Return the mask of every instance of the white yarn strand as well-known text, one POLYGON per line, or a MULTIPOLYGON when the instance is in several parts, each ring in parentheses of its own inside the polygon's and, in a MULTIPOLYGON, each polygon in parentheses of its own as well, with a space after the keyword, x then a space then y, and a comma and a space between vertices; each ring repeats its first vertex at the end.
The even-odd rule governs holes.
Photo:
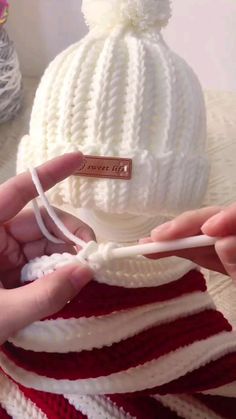
POLYGON ((36 220, 40 230, 44 237, 48 239, 51 242, 57 244, 64 244, 65 242, 52 235, 48 230, 45 224, 41 213, 36 199, 32 201, 32 205, 34 210, 36 220))
MULTIPOLYGON (((62 233, 70 240, 77 245, 84 247, 88 244, 70 232, 57 215, 53 208, 51 206, 44 192, 37 173, 36 169, 30 169, 31 177, 32 175, 32 180, 39 195, 41 199, 43 205, 47 211, 48 214, 54 222, 55 224, 62 233)), ((41 229, 41 224, 40 227, 41 229)))
MULTIPOLYGON (((152 254, 194 248, 211 246, 215 244, 218 238, 201 235, 181 239, 164 242, 160 242, 143 244, 126 247, 119 247, 113 246, 106 255, 106 259, 120 259, 128 257, 152 254)), ((37 173, 36 169, 30 169, 32 180, 42 201, 43 204, 49 215, 56 225, 66 237, 76 244, 78 244, 83 247, 84 247, 88 244, 86 243, 71 233, 61 221, 51 206, 44 192, 37 173)), ((49 235, 51 236, 43 222, 41 215, 39 217, 39 210, 36 201, 34 201, 34 207, 38 223, 40 224, 41 231, 45 229, 45 234, 47 234, 50 241, 49 235)), ((95 262, 97 257, 100 259, 101 255, 97 251, 92 258, 95 262)), ((101 245, 103 249, 105 251, 104 245, 101 245)), ((53 241, 55 238, 53 235, 52 237, 53 241)))
POLYGON ((19 66, 18 58, 12 42, 10 41, 6 31, 0 27, 0 123, 5 122, 13 118, 20 108, 22 96, 22 79, 20 71, 19 66))
MULTIPOLYGON (((160 253, 185 249, 211 246, 215 244, 218 239, 202 235, 178 240, 166 242, 160 242, 135 245, 127 247, 122 247, 115 243, 108 242, 99 244, 94 241, 87 243, 72 234, 61 221, 54 210, 51 206, 46 196, 38 176, 36 169, 30 169, 32 180, 45 208, 52 220, 61 232, 73 243, 83 248, 76 256, 69 254, 55 254, 50 257, 37 258, 31 261, 22 269, 21 276, 22 282, 33 281, 38 279, 52 272, 61 267, 73 262, 89 265, 96 273, 97 280, 99 281, 99 273, 103 272, 103 281, 104 279, 104 269, 109 261, 113 261, 121 259, 133 258, 151 254, 160 253)), ((42 234, 50 241, 57 244, 64 243, 49 232, 44 222, 36 200, 33 200, 33 206, 37 222, 42 234)))

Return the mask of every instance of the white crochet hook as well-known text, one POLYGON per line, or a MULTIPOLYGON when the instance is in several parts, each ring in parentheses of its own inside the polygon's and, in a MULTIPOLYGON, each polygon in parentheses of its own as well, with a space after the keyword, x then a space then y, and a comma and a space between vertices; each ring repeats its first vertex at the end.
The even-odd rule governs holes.
POLYGON ((210 236, 200 235, 176 240, 161 242, 150 243, 144 244, 135 245, 127 247, 122 247, 115 249, 111 250, 109 254, 109 259, 120 259, 129 257, 133 257, 141 255, 150 255, 160 253, 170 252, 174 252, 180 250, 199 248, 203 247, 214 246, 217 240, 216 238, 208 237, 210 236))
MULTIPOLYGON (((176 240, 135 245, 124 247, 119 247, 109 250, 109 260, 119 259, 138 256, 169 252, 174 252, 179 250, 183 250, 203 247, 214 246, 218 238, 214 238, 204 235, 200 235, 176 240)), ((61 221, 49 202, 44 192, 37 173, 36 169, 30 169, 33 182, 45 208, 51 218, 57 226, 60 231, 70 240, 84 249, 88 244, 71 233, 61 221)), ((47 229, 44 223, 36 199, 33 203, 37 221, 42 233, 48 240, 58 244, 64 242, 51 234, 47 229)), ((92 259, 96 259, 96 250, 94 254, 92 259)))

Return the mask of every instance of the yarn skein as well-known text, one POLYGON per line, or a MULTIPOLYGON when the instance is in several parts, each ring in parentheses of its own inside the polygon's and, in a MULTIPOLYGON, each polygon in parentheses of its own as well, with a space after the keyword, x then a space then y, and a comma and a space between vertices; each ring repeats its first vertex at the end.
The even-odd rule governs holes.
POLYGON ((22 99, 22 77, 20 71, 18 58, 13 43, 9 38, 7 33, 5 29, 0 24, 0 123, 6 122, 11 119, 16 115, 20 108, 22 99))

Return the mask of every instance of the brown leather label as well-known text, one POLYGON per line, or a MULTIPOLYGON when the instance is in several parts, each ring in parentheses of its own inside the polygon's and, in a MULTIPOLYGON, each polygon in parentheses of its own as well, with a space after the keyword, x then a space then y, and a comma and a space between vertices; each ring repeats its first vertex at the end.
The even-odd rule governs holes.
POLYGON ((85 155, 84 158, 84 162, 80 169, 73 175, 79 176, 99 178, 103 178, 123 180, 130 180, 132 177, 132 159, 116 157, 92 156, 85 155))

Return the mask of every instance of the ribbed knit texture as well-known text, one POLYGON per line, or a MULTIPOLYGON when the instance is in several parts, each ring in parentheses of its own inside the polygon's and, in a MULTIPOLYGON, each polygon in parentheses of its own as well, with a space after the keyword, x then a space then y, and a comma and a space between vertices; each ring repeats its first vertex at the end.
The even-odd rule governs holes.
MULTIPOLYGON (((83 291, 59 313, 29 326, 12 337, 2 347, 0 353, 1 378, 5 381, 0 403, 5 411, 14 417, 28 418, 30 410, 34 409, 32 417, 47 418, 131 419, 164 418, 207 419, 232 418, 236 393, 236 335, 231 326, 215 306, 207 291, 204 277, 193 264, 175 259, 153 262, 140 258, 107 263, 83 291)), ((83 10, 91 30, 87 37, 58 56, 47 70, 38 89, 31 118, 30 135, 22 140, 18 156, 18 170, 33 166, 59 154, 80 149, 85 154, 128 157, 133 159, 133 172, 131 182, 72 177, 56 187, 50 194, 53 203, 88 208, 99 218, 100 211, 112 218, 112 214, 167 217, 200 205, 207 187, 208 163, 205 153, 206 127, 204 102, 198 80, 187 64, 167 48, 160 31, 170 17, 169 0, 101 0, 83 0, 83 10)), ((128 243, 130 235, 128 231, 124 241, 128 243)))
POLYGON ((205 107, 201 87, 191 68, 179 57, 170 50, 163 39, 157 22, 158 17, 166 22, 169 15, 169 0, 143 0, 105 0, 98 3, 94 0, 84 0, 84 10, 88 21, 102 15, 102 19, 98 28, 96 24, 85 38, 62 53, 51 63, 42 79, 35 98, 30 126, 30 136, 23 137, 18 154, 18 172, 27 169, 58 155, 71 151, 80 150, 85 154, 100 156, 119 156, 133 159, 133 171, 131 180, 94 179, 74 176, 57 186, 49 193, 54 204, 68 204, 76 208, 81 207, 113 214, 122 214, 126 213, 139 215, 176 214, 186 209, 195 208, 202 202, 207 186, 209 170, 208 160, 205 154, 206 144, 206 124, 205 107), (100 29, 104 20, 110 19, 116 9, 118 22, 114 21, 108 31, 100 29))

